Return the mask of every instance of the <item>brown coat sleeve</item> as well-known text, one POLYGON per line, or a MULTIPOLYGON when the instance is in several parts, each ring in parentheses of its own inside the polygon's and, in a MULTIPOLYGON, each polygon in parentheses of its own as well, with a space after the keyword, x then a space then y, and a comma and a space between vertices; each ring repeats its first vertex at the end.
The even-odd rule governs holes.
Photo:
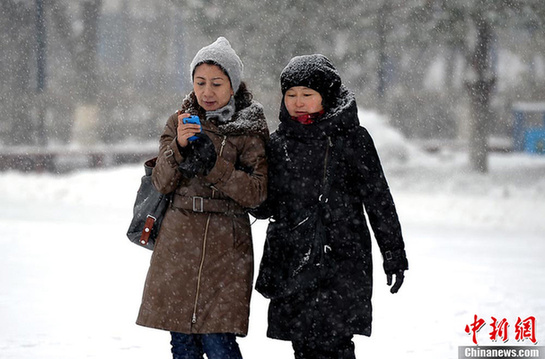
POLYGON ((237 165, 227 160, 223 157, 219 156, 214 167, 204 179, 225 195, 246 208, 252 208, 256 207, 266 199, 267 193, 267 164, 265 152, 265 143, 262 137, 246 135, 248 136, 238 136, 236 140, 241 147, 237 165))
MULTIPOLYGON (((213 133, 209 133, 215 145, 218 156, 214 167, 207 176, 197 176, 200 181, 207 184, 225 196, 230 198, 242 206, 248 208, 255 208, 264 201, 267 195, 267 164, 265 150, 265 141, 262 136, 256 135, 227 136, 228 146, 222 151, 221 147, 222 137, 213 133), (219 152, 224 152, 220 156, 219 152)), ((156 166, 153 171, 152 178, 153 183, 161 193, 169 193, 174 191, 181 185, 191 185, 195 179, 191 180, 185 179, 178 170, 178 164, 184 161, 183 155, 179 150, 176 140, 176 130, 178 121, 177 114, 173 114, 168 120, 160 140, 160 148, 156 166)))
POLYGON ((178 169, 178 164, 182 162, 184 159, 178 148, 176 141, 177 127, 178 122, 177 113, 171 116, 168 120, 163 133, 160 139, 160 146, 156 166, 153 171, 152 176, 152 182, 158 191, 165 194, 173 192, 178 186, 180 180, 182 180, 182 176, 178 169))

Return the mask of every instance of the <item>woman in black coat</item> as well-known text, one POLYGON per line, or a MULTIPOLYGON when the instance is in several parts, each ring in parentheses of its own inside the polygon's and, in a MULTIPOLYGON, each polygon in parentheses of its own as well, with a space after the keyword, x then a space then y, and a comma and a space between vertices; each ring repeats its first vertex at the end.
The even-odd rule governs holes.
MULTIPOLYGON (((371 255, 371 238, 364 213, 364 209, 382 254, 388 285, 396 278, 390 292, 396 293, 403 282, 404 272, 408 267, 400 225, 394 204, 372 139, 367 131, 359 123, 354 95, 343 86, 338 72, 326 57, 317 54, 294 57, 280 75, 283 98, 280 111, 280 124, 276 132, 272 134, 268 145, 269 183, 267 201, 252 214, 258 218, 271 218, 268 231, 264 255, 256 288, 270 299, 267 336, 292 342, 296 358, 355 358, 352 338, 354 334, 371 335, 372 260, 371 255), (321 244, 323 248, 321 269, 311 281, 308 277, 300 280, 299 290, 277 295, 268 291, 272 280, 270 275, 294 266, 292 253, 272 254, 267 252, 268 245, 275 246, 275 241, 288 241, 276 246, 288 253, 293 247, 287 245, 293 233, 288 230, 281 238, 270 228, 284 222, 289 229, 297 226, 304 213, 321 206, 319 214, 325 229, 321 244), (320 201, 325 175, 330 186, 327 200, 320 201)), ((287 289, 288 281, 280 283, 281 290, 287 289)))

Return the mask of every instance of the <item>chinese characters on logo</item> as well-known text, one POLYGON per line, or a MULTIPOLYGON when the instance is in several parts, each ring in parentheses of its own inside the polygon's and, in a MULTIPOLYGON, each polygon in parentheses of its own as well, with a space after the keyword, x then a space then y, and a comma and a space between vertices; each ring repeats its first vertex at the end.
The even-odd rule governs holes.
MULTIPOLYGON (((518 316, 514 329, 515 333, 515 340, 518 342, 523 341, 526 339, 530 340, 533 344, 537 343, 535 332, 535 317, 531 316, 523 320, 518 316)), ((489 326, 493 328, 489 334, 489 338, 494 342, 500 340, 505 343, 509 340, 508 333, 508 329, 510 326, 509 322, 504 318, 500 320, 491 316, 492 322, 489 326)), ((465 332, 472 335, 473 344, 478 344, 477 337, 477 333, 486 325, 486 321, 476 315, 474 317, 473 323, 466 325, 465 332)))

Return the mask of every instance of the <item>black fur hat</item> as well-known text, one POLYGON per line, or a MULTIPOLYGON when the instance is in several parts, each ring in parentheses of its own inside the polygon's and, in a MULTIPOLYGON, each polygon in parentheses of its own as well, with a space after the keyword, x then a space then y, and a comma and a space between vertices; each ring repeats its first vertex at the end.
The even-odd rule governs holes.
POLYGON ((282 94, 284 95, 289 88, 297 86, 305 86, 319 92, 322 97, 322 103, 325 108, 329 108, 335 103, 340 92, 341 84, 341 79, 339 73, 328 58, 320 54, 297 56, 291 59, 282 72, 280 77, 282 94))

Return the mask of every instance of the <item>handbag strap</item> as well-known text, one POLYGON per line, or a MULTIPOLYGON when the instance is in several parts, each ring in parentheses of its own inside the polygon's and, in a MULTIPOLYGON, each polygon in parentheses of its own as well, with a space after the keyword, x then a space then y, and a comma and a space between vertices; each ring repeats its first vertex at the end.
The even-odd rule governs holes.
POLYGON ((324 168, 324 177, 322 185, 322 190, 319 199, 319 203, 327 203, 329 194, 331 187, 331 178, 338 164, 338 160, 340 152, 343 146, 343 138, 339 137, 335 139, 334 143, 328 135, 327 139, 328 143, 327 146, 328 146, 325 158, 324 168))

